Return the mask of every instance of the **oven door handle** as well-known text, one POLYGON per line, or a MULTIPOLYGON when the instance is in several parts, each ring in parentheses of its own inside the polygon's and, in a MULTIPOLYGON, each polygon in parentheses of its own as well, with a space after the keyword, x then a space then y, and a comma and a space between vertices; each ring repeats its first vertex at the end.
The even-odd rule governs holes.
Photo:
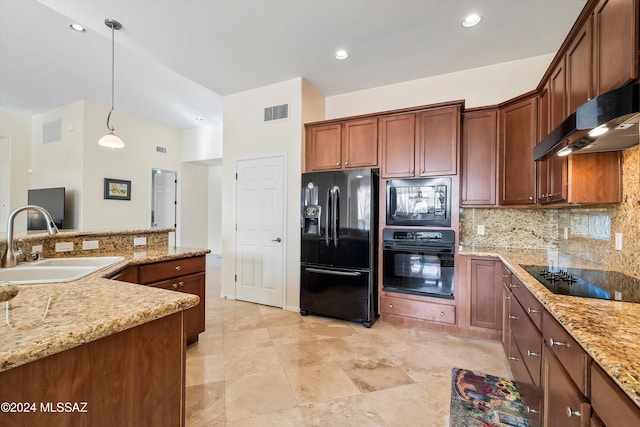
POLYGON ((383 244, 383 250, 392 251, 402 252, 409 251, 416 251, 426 253, 431 253, 435 254, 442 253, 453 253, 454 251, 452 247, 448 246, 430 246, 410 245, 388 244, 383 244))
POLYGON ((306 268, 307 273, 308 272, 322 274, 334 275, 343 276, 349 276, 354 277, 361 276, 361 272, 349 271, 343 271, 329 270, 314 268, 306 268))

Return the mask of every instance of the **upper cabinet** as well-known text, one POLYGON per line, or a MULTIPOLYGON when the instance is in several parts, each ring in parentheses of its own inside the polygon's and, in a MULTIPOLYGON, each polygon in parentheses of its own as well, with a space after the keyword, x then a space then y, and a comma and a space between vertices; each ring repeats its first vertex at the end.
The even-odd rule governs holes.
POLYGON ((415 114, 412 113, 408 114, 400 114, 379 118, 379 129, 381 152, 381 177, 386 178, 409 177, 415 176, 415 114))
POLYGON ((306 172, 353 168, 377 167, 378 163, 378 153, 377 118, 349 121, 342 123, 314 124, 306 126, 305 156, 306 172))
POLYGON ((460 105, 428 109, 421 112, 395 115, 380 118, 379 130, 382 155, 381 168, 381 174, 383 178, 401 178, 453 175, 457 174, 460 133, 460 105))
POLYGON ((593 12, 595 70, 595 85, 596 95, 618 88, 638 78, 638 51, 639 5, 637 0, 600 0, 593 12))
POLYGON ((496 198, 497 158, 497 110, 495 109, 481 110, 464 113, 462 127, 463 131, 461 153, 461 206, 494 206, 498 203, 496 198))
POLYGON ((593 97, 593 75, 592 71, 593 57, 592 23, 593 19, 590 15, 583 26, 577 33, 574 40, 568 48, 565 56, 566 80, 566 105, 564 117, 576 110, 581 105, 589 100, 593 97))
POLYGON ((536 143, 537 117, 537 97, 534 95, 506 105, 500 108, 499 119, 499 157, 499 205, 531 205, 536 203, 535 190, 536 183, 535 170, 535 164, 533 158, 533 149, 536 143))
POLYGON ((453 175, 457 174, 458 155, 460 134, 460 106, 437 108, 417 113, 416 124, 416 144, 418 152, 419 176, 430 176, 453 175))

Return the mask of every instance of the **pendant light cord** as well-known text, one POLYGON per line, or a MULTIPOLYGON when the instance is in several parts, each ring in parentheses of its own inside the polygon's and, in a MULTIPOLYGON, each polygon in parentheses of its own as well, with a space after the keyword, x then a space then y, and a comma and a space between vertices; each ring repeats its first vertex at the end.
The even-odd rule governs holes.
POLYGON ((115 49, 114 34, 115 31, 113 22, 110 26, 112 31, 112 71, 112 77, 111 81, 112 85, 111 95, 111 109, 108 115, 107 120, 107 128, 111 131, 109 132, 114 132, 115 129, 112 127, 110 127, 110 117, 113 111, 114 107, 114 85, 115 77, 114 79, 115 67, 114 63, 115 61, 115 52, 114 54, 115 49))

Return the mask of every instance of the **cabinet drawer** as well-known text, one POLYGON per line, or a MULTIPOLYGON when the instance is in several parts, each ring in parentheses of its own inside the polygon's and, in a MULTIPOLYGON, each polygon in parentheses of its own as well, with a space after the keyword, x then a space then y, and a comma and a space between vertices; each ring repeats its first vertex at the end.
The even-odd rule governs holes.
POLYGON ((400 298, 381 296, 381 305, 380 309, 381 313, 415 318, 425 320, 443 323, 452 324, 456 324, 456 307, 451 305, 447 305, 429 302, 404 299, 400 298))
POLYGON ((541 412, 541 396, 539 388, 533 382, 515 342, 511 338, 510 351, 507 356, 513 377, 521 396, 522 401, 524 402, 530 427, 535 427, 540 426, 541 412))
POLYGON ((640 425, 640 409, 631 400, 596 363, 592 363, 591 368, 591 403, 594 411, 606 426, 636 426, 640 425))
POLYGON ((532 378, 536 386, 539 387, 540 383, 541 355, 542 355, 542 337, 531 320, 517 301, 514 298, 511 302, 510 325, 511 333, 532 378))
POLYGON ((162 281, 171 278, 205 271, 205 256, 187 258, 142 265, 139 268, 139 280, 141 284, 145 284, 162 281))
POLYGON ((545 311, 543 321, 543 334, 544 340, 582 393, 587 396, 587 379, 588 355, 569 334, 549 313, 545 311))
POLYGON ((542 329, 542 318, 543 306, 519 280, 514 275, 511 279, 511 287, 513 294, 537 328, 540 332, 542 329))

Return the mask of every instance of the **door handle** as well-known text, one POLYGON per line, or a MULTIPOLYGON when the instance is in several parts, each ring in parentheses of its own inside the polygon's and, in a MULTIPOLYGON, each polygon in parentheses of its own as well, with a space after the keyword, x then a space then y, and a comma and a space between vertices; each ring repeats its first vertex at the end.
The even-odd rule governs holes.
POLYGON ((332 191, 333 190, 329 189, 327 191, 327 195, 325 209, 325 243, 328 248, 330 245, 330 224, 329 217, 331 216, 329 207, 330 205, 330 199, 332 196, 332 191))
POLYGON ((334 275, 343 276, 349 276, 356 277, 361 276, 361 272, 345 271, 340 271, 330 270, 315 268, 306 268, 307 273, 308 272, 322 274, 334 275))
POLYGON ((338 233, 339 221, 338 217, 339 213, 339 205, 340 189, 338 186, 334 186, 332 190, 332 207, 333 211, 332 213, 333 227, 332 225, 333 233, 333 239, 334 247, 337 248, 338 246, 338 233))
POLYGON ((271 239, 272 242, 278 242, 278 243, 282 241, 283 240, 279 237, 275 239, 271 239))

